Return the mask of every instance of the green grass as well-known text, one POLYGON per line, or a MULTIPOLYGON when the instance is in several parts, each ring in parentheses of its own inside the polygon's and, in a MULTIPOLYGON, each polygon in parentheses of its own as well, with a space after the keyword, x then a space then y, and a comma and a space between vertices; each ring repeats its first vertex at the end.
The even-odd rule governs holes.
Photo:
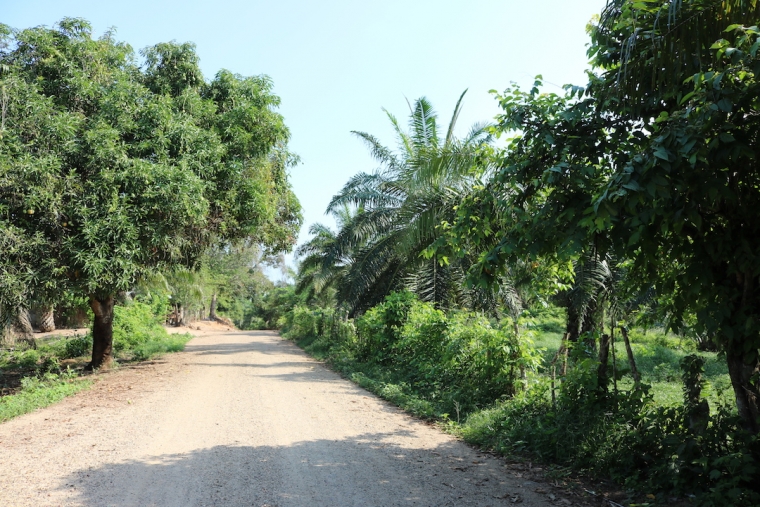
POLYGON ((187 342, 192 339, 192 335, 188 334, 176 334, 166 336, 145 342, 127 351, 125 355, 134 361, 144 361, 166 353, 179 352, 183 350, 187 342))
POLYGON ((0 398, 0 423, 21 415, 48 406, 61 400, 66 397, 88 388, 92 385, 92 380, 79 378, 73 373, 68 372, 60 374, 49 373, 40 378, 34 377, 27 377, 22 380, 22 388, 14 394, 0 398))
POLYGON ((634 386, 622 337, 618 335, 616 347, 617 392, 600 390, 597 381, 598 363, 587 358, 583 351, 574 351, 567 377, 555 380, 556 401, 552 397, 551 380, 548 366, 559 348, 564 329, 564 318, 555 308, 527 318, 525 335, 541 352, 544 365, 526 376, 526 389, 509 398, 504 396, 489 403, 461 407, 440 390, 423 368, 417 371, 400 362, 377 360, 360 361, 354 342, 331 341, 325 337, 297 338, 297 344, 314 357, 329 361, 331 367, 359 385, 418 417, 435 420, 468 442, 494 450, 613 480, 641 501, 644 493, 655 493, 657 502, 666 503, 672 497, 695 495, 703 505, 737 505, 726 501, 727 495, 734 494, 755 505, 758 498, 754 480, 756 458, 748 451, 753 442, 740 428, 724 360, 714 353, 698 352, 692 341, 658 329, 632 329, 630 333, 632 348, 643 386, 634 386), (711 418, 697 439, 684 406, 680 361, 689 354, 697 354, 705 360, 703 395, 710 404, 711 418))
MULTIPOLYGON (((81 367, 88 361, 92 348, 92 337, 89 333, 83 336, 65 337, 52 337, 38 343, 38 349, 0 351, 0 376, 3 392, 11 392, 6 396, 0 398, 0 422, 56 402, 91 385, 91 381, 78 378, 74 370, 69 370, 68 366, 81 367), (62 366, 67 366, 66 372, 61 374, 62 366)), ((114 356, 120 362, 144 361, 166 353, 182 351, 192 335, 170 335, 162 325, 162 310, 137 301, 130 305, 117 308, 114 326, 114 356)))
MULTIPOLYGON (((703 395, 713 408, 719 403, 732 402, 733 395, 725 361, 718 357, 716 353, 696 351, 693 342, 659 329, 633 329, 630 333, 631 348, 643 382, 649 384, 655 403, 665 406, 675 406, 683 403, 683 394, 681 377, 680 360, 687 355, 696 354, 705 359, 705 369, 704 378, 706 383, 703 395)), ((538 321, 540 325, 528 327, 534 334, 533 340, 536 347, 543 349, 544 367, 548 367, 560 346, 563 334, 552 329, 552 320, 547 324, 542 316, 538 321)), ((630 390, 633 385, 625 347, 621 336, 617 333, 615 346, 616 366, 618 371, 624 372, 623 378, 617 382, 620 390, 630 390)))

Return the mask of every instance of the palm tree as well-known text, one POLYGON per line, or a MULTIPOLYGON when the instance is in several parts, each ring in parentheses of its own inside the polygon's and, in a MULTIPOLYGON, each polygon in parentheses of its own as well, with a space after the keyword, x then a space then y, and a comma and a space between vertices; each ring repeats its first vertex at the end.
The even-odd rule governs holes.
MULTIPOLYGON (((308 232, 313 236, 309 241, 298 247, 295 253, 297 257, 301 258, 296 283, 296 293, 305 294, 307 303, 319 299, 330 299, 342 284, 352 260, 352 255, 348 251, 338 257, 331 255, 334 250, 337 234, 327 226, 318 223, 312 225, 308 232)), ((356 215, 348 206, 332 212, 339 229, 345 228, 356 215)))
POLYGON ((332 280, 340 273, 340 283, 336 286, 339 300, 346 303, 352 315, 372 306, 392 290, 406 288, 414 291, 421 299, 445 307, 462 304, 465 300, 463 285, 464 269, 456 263, 442 265, 436 258, 424 258, 423 253, 439 236, 441 223, 452 216, 460 196, 479 180, 487 169, 478 162, 479 149, 491 141, 486 124, 476 124, 462 140, 453 135, 466 91, 460 96, 444 135, 439 128, 437 115, 427 99, 421 98, 410 105, 409 132, 404 130, 394 115, 385 111, 394 129, 399 147, 395 152, 382 144, 376 137, 364 132, 352 132, 366 143, 372 155, 382 166, 373 173, 362 172, 351 178, 329 204, 327 212, 338 213, 351 209, 355 211, 350 220, 343 221, 339 231, 333 235, 320 226, 313 228, 314 238, 301 252, 319 252, 318 257, 309 257, 304 269, 309 268, 313 280, 319 271, 323 280, 332 280))

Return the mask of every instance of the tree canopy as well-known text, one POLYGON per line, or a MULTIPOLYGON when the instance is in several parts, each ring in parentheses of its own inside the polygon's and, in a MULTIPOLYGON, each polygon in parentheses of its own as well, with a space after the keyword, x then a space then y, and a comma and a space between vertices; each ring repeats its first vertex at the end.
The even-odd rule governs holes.
POLYGON ((462 289, 463 270, 459 265, 441 266, 433 259, 425 258, 422 254, 440 235, 437 225, 451 215, 458 199, 484 172, 477 163, 478 149, 490 141, 485 124, 474 125, 463 139, 458 139, 454 134, 465 92, 456 104, 450 121, 444 131, 439 124, 438 116, 429 101, 423 97, 410 104, 409 130, 404 130, 397 118, 385 111, 396 135, 398 150, 394 151, 366 132, 354 132, 367 146, 380 167, 374 172, 360 172, 349 180, 329 204, 327 211, 337 216, 340 228, 336 234, 321 226, 312 228, 313 239, 299 249, 304 256, 301 286, 318 284, 335 288, 340 303, 345 304, 351 314, 359 313, 382 301, 389 292, 406 287, 419 295, 421 299, 445 306, 462 303, 465 298, 462 289))
MULTIPOLYGON (((65 289, 89 296, 96 318, 95 349, 99 342, 98 319, 101 312, 106 342, 114 293, 131 288, 149 270, 180 265, 193 266, 208 246, 242 239, 253 240, 275 252, 291 248, 301 221, 300 206, 290 188, 286 170, 296 159, 287 149, 289 133, 281 115, 276 112, 279 101, 267 76, 243 77, 222 69, 208 82, 198 67, 199 59, 192 44, 161 43, 141 51, 145 62, 141 66, 131 46, 116 40, 112 31, 94 39, 90 25, 84 20, 66 18, 53 28, 40 27, 22 30, 0 27, 0 227, 6 253, 0 259, 0 299, 6 310, 31 299, 53 299, 65 289)), ((101 352, 93 351, 94 367, 108 362, 111 353, 108 343, 101 352)))
POLYGON ((726 354, 739 412, 749 429, 758 432, 760 411, 759 357, 760 341, 760 257, 758 154, 758 27, 735 24, 714 31, 715 20, 750 21, 757 18, 755 2, 625 2, 612 0, 597 26, 591 26, 592 42, 589 52, 596 66, 586 89, 568 87, 566 95, 540 92, 541 80, 528 93, 514 87, 497 96, 503 109, 496 133, 513 135, 508 147, 497 156, 499 168, 486 186, 464 198, 446 247, 465 255, 473 248, 480 252, 479 261, 470 272, 472 282, 490 283, 515 259, 523 255, 572 258, 591 245, 599 252, 613 252, 621 259, 631 259, 631 279, 642 289, 654 286, 659 294, 667 294, 666 309, 672 325, 678 327, 686 313, 696 314, 699 327, 710 332, 717 347, 726 354), (703 27, 699 34, 676 41, 673 37, 685 24, 703 27), (705 39, 706 34, 718 34, 714 40, 705 39))

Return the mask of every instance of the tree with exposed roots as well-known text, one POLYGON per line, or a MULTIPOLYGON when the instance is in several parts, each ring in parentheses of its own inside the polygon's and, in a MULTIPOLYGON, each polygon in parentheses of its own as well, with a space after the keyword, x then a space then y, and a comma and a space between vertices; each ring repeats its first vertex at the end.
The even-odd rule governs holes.
POLYGON ((143 50, 142 67, 130 45, 117 41, 111 31, 95 39, 86 20, 65 18, 53 28, 39 27, 17 31, 0 24, 0 245, 5 249, 0 257, 0 305, 13 309, 35 301, 49 301, 68 290, 87 296, 94 314, 92 368, 107 367, 112 360, 113 299, 150 271, 181 266, 193 267, 208 246, 242 239, 257 242, 274 252, 291 248, 301 222, 300 207, 288 184, 287 169, 295 160, 287 150, 289 132, 276 108, 280 103, 267 76, 243 77, 222 69, 211 81, 203 78, 193 44, 161 43, 143 50))

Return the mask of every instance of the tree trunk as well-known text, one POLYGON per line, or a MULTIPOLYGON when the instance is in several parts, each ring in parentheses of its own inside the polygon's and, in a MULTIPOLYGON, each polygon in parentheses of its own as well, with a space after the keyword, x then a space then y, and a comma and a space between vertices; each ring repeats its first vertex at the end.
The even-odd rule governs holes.
POLYGON ((182 326, 182 323, 184 319, 184 310, 182 305, 178 304, 177 303, 174 307, 174 324, 177 328, 178 327, 182 326))
POLYGON ((613 386, 614 392, 617 396, 618 391, 617 380, 617 367, 616 358, 615 341, 615 337, 614 332, 616 324, 614 319, 611 319, 610 324, 610 346, 612 358, 612 370, 613 386))
POLYGON ((113 338, 114 296, 109 296, 102 300, 91 295, 90 300, 90 306, 93 312, 94 316, 92 332, 93 340, 92 361, 86 366, 85 370, 102 369, 107 369, 113 361, 113 338))
POLYGON ((753 378, 760 374, 760 359, 755 359, 753 363, 746 363, 742 351, 729 350, 726 355, 728 369, 736 401, 738 412, 743 421, 746 430, 755 434, 760 433, 760 390, 757 379, 753 383, 753 378))
POLYGON ((595 333, 598 327, 597 322, 597 317, 598 305, 596 299, 592 299, 589 303, 582 317, 580 333, 587 348, 592 351, 596 349, 596 344, 595 333))
POLYGON ((23 336, 28 336, 33 335, 33 329, 29 312, 26 308, 18 307, 17 313, 14 325, 15 329, 17 333, 23 336))
POLYGON ((56 328, 54 320, 54 310, 52 305, 45 305, 39 309, 39 328, 41 332, 50 332, 55 330, 56 328))
POLYGON ((567 340, 572 343, 576 343, 579 337, 580 323, 580 316, 578 311, 576 307, 571 302, 567 308, 567 315, 566 328, 567 340))
POLYGON ((190 310, 186 309, 183 305, 180 305, 179 310, 179 317, 178 326, 186 326, 189 324, 191 316, 190 315, 190 310))
MULTIPOLYGON (((757 354, 757 345, 752 346, 753 342, 757 343, 757 335, 734 336, 733 340, 729 339, 726 348, 726 358, 728 370, 736 400, 737 409, 746 430, 754 434, 760 433, 760 358, 757 354)), ((737 281, 742 294, 737 314, 731 319, 734 329, 739 329, 757 318, 758 299, 755 288, 755 278, 750 270, 741 276, 737 275, 737 281)))
POLYGON ((217 319, 216 309, 217 305, 217 297, 216 293, 212 294, 212 295, 209 312, 209 320, 213 321, 217 319))
POLYGON ((28 309, 20 307, 19 306, 14 322, 13 330, 17 333, 19 339, 28 343, 31 348, 36 349, 36 341, 34 337, 34 333, 28 309))
POLYGON ((628 335, 628 329, 624 326, 620 327, 622 333, 630 367, 632 375, 636 384, 640 384, 640 375, 637 369, 634 357, 630 343, 628 335))
POLYGON ((600 339, 599 360, 600 363, 598 369, 598 386, 606 392, 609 377, 608 376, 608 371, 609 353, 611 340, 609 335, 603 334, 600 339))

